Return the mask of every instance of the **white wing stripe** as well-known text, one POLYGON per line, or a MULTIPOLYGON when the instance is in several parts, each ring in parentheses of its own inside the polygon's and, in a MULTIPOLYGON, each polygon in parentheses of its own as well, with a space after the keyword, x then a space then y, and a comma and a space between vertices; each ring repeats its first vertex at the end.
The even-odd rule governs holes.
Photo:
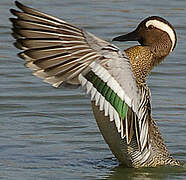
POLYGON ((115 124, 119 133, 121 132, 121 129, 120 118, 116 110, 114 108, 114 116, 115 124))
POLYGON ((109 113, 109 103, 106 99, 104 105, 105 116, 108 116, 109 115, 108 111, 109 113))
POLYGON ((114 119, 114 111, 113 113, 114 109, 113 107, 109 102, 109 111, 110 121, 113 121, 114 119))
POLYGON ((88 95, 91 90, 93 86, 93 84, 88 81, 87 80, 86 86, 87 90, 87 93, 88 95))
POLYGON ((107 85, 116 93, 117 93, 120 98, 124 101, 125 101, 128 106, 131 107, 131 100, 125 93, 122 89, 121 87, 116 80, 112 77, 111 76, 107 70, 99 64, 94 61, 94 62, 91 63, 90 66, 91 67, 93 72, 105 82, 107 82, 107 85), (100 76, 101 73, 105 73, 103 74, 105 75, 103 76, 107 78, 102 78, 104 77, 102 76, 100 76))
POLYGON ((98 106, 100 98, 102 95, 97 91, 96 95, 95 96, 95 101, 96 99, 95 105, 98 106))
POLYGON ((93 101, 96 93, 97 91, 97 89, 93 87, 91 91, 91 101, 93 101))
POLYGON ((78 76, 80 82, 82 86, 83 87, 84 87, 87 81, 81 74, 78 76))
POLYGON ((100 98, 100 111, 103 111, 104 107, 105 98, 106 97, 102 96, 100 98))

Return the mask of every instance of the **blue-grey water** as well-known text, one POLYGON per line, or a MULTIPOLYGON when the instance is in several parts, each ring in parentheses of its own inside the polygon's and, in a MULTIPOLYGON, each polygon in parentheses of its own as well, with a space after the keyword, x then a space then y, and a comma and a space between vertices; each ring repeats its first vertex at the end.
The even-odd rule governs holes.
MULTIPOLYGON (((41 180, 48 179, 52 180, 65 179, 86 179, 90 180, 95 179, 102 179, 117 180, 126 179, 143 180, 166 179, 186 179, 186 167, 182 168, 161 168, 133 169, 120 167, 104 141, 98 129, 92 113, 89 98, 88 96, 84 96, 83 90, 66 88, 56 89, 47 84, 43 83, 40 79, 33 77, 30 71, 24 67, 24 62, 15 55, 19 52, 12 44, 14 40, 11 36, 11 25, 8 19, 10 16, 9 9, 14 7, 14 1, 8 0, 0 0, 0 179, 11 180, 41 180)), ((157 15, 162 16, 170 21, 175 27, 178 37, 178 43, 174 52, 159 66, 154 69, 148 79, 148 83, 152 93, 153 116, 156 120, 159 126, 170 152, 176 158, 186 164, 186 0, 132 0, 134 1, 125 0, 22 0, 23 3, 53 15, 63 18, 69 22, 78 25, 104 39, 109 41, 116 36, 131 31, 144 18, 151 15, 157 15)), ((137 43, 116 43, 120 48, 124 49, 137 43)))

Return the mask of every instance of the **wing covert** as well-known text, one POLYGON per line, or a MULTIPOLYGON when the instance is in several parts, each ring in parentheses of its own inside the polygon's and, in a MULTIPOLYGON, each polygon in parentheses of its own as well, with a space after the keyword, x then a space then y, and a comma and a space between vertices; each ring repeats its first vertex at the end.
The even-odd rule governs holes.
POLYGON ((114 120, 119 133, 121 133, 121 137, 127 139, 127 143, 130 143, 131 137, 135 134, 139 146, 142 150, 146 147, 148 140, 148 125, 146 104, 150 101, 146 99, 147 87, 142 93, 139 89, 132 71, 128 57, 115 46, 97 37, 92 34, 66 22, 66 21, 59 19, 31 8, 27 7, 16 1, 16 6, 22 11, 19 11, 12 9, 11 12, 17 18, 10 18, 13 25, 13 35, 16 39, 15 46, 23 51, 18 55, 26 61, 25 66, 31 69, 34 75, 41 78, 46 82, 52 84, 55 88, 66 82, 72 84, 81 84, 91 96, 91 100, 95 100, 101 111, 105 111, 105 116, 109 116, 111 121, 114 120))

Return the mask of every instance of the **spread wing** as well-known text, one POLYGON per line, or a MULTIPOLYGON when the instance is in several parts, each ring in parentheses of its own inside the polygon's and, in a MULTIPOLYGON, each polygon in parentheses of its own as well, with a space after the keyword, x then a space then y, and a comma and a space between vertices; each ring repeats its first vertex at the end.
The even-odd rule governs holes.
POLYGON ((105 116, 109 116, 111 121, 114 120, 119 133, 121 133, 121 137, 127 139, 128 144, 134 134, 136 136, 136 140, 142 152, 148 143, 148 123, 146 115, 147 111, 146 104, 147 102, 145 93, 138 89, 129 61, 125 54, 112 44, 100 39, 93 35, 62 20, 25 6, 16 1, 16 6, 22 11, 18 11, 13 9, 9 10, 17 18, 10 18, 13 25, 13 35, 16 40, 15 46, 18 48, 24 50, 18 55, 26 61, 25 65, 32 70, 34 75, 39 77, 56 87, 57 87, 64 83, 79 84, 86 88, 87 92, 91 94, 91 100, 95 100, 101 111, 104 110, 105 116))

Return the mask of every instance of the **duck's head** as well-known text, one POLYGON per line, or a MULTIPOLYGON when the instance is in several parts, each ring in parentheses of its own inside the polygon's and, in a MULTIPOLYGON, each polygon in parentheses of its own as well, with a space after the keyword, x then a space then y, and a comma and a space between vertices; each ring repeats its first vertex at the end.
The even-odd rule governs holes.
POLYGON ((165 51, 166 50, 167 55, 171 52, 172 52, 176 45, 177 38, 176 35, 175 31, 172 25, 166 20, 160 17, 156 16, 152 16, 143 20, 137 27, 134 31, 124 35, 119 36, 114 38, 113 41, 137 41, 143 46, 147 46, 152 47, 155 51, 161 49, 165 51))

